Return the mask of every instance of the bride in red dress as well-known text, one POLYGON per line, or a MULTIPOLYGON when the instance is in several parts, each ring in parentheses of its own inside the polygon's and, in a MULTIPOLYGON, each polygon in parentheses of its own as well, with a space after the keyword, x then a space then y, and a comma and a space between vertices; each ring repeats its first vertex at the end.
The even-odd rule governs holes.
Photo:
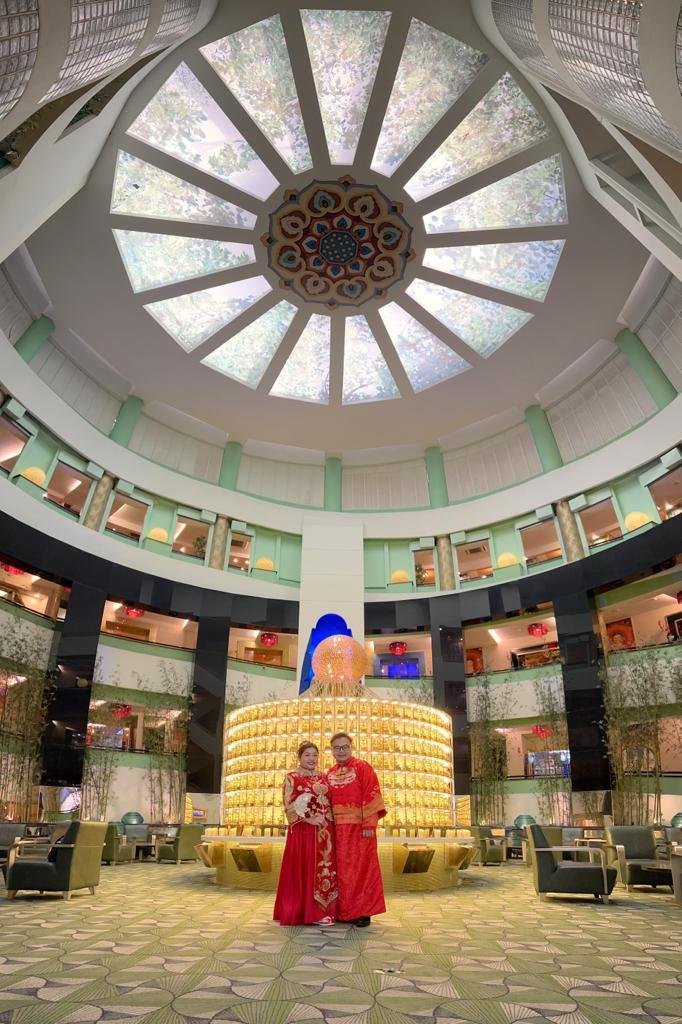
POLYGON ((317 769, 319 751, 316 745, 305 741, 298 749, 299 767, 286 775, 283 788, 284 808, 289 825, 281 868, 273 916, 282 925, 298 925, 309 924, 330 925, 336 921, 338 892, 334 851, 334 829, 326 775, 317 769))

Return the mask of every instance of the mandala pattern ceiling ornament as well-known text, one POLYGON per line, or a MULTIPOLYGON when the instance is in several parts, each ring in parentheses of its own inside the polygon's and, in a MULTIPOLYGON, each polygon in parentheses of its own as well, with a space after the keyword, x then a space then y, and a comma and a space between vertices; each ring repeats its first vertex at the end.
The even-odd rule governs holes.
POLYGON ((352 178, 346 176, 335 183, 314 181, 301 191, 291 190, 285 193, 285 201, 270 217, 269 232, 261 238, 268 250, 268 264, 281 279, 285 287, 293 289, 301 298, 326 304, 359 306, 369 299, 382 297, 388 287, 403 277, 406 263, 416 255, 410 247, 412 230, 403 217, 401 204, 390 202, 376 186, 357 185, 352 178))
POLYGON ((311 403, 349 406, 412 396, 476 370, 476 364, 494 355, 542 309, 563 252, 568 216, 562 159, 552 146, 553 130, 503 61, 417 18, 401 20, 389 11, 286 9, 185 53, 125 130, 130 143, 118 151, 111 195, 112 235, 136 299, 189 360, 261 394, 311 403), (406 273, 416 237, 426 242, 415 273, 406 273), (338 166, 340 178, 328 182, 329 164, 338 166), (361 185, 376 174, 386 184, 361 185))

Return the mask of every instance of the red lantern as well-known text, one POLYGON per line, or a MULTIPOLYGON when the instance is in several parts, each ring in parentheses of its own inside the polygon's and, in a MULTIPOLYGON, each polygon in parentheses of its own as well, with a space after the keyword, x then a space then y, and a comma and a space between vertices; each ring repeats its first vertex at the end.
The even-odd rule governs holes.
POLYGON ((262 646, 269 647, 273 647, 277 645, 279 641, 279 637, 276 633, 268 632, 262 632, 260 635, 259 640, 262 646))
POLYGON ((389 650, 393 655, 397 656, 401 656, 405 654, 407 650, 407 643, 403 641, 394 641, 389 644, 389 650))
POLYGON ((3 571, 9 575, 26 575, 25 570, 8 563, 0 562, 0 567, 3 571))
POLYGON ((528 634, 534 637, 544 637, 549 631, 549 630, 546 624, 542 622, 535 622, 537 623, 532 623, 527 627, 528 634))
POLYGON ((532 733, 540 738, 545 739, 549 738, 552 734, 552 730, 551 726, 537 724, 532 727, 532 733))
POLYGON ((127 605, 123 605, 123 611, 126 616, 133 619, 138 619, 144 615, 144 610, 136 607, 127 605))
POLYGON ((131 715, 132 707, 130 704, 118 703, 113 703, 111 706, 113 716, 118 719, 126 719, 131 715))

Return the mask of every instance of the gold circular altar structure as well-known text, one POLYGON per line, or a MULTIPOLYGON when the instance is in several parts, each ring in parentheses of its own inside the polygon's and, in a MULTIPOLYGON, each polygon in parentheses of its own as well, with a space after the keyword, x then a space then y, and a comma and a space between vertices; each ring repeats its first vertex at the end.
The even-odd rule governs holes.
POLYGON ((308 738, 320 748, 320 768, 327 769, 333 762, 328 743, 336 731, 347 731, 353 738, 356 755, 370 762, 378 774, 388 814, 383 824, 398 826, 409 825, 440 828, 453 825, 453 755, 451 718, 446 713, 429 706, 372 697, 363 685, 318 683, 303 698, 250 705, 235 710, 226 719, 222 824, 276 826, 285 824, 281 791, 284 775, 297 766, 296 747, 308 738))

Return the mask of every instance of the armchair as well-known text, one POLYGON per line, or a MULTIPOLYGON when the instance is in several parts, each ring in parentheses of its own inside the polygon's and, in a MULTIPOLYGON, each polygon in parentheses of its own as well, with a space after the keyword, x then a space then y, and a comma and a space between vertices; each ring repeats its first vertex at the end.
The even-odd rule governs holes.
POLYGON ((505 864, 507 854, 507 838, 493 837, 491 826, 471 826, 471 834, 475 840, 476 851, 474 858, 482 867, 491 864, 505 864))
POLYGON ((607 862, 618 866, 618 871, 621 884, 630 892, 635 885, 647 885, 655 888, 659 885, 673 886, 669 860, 670 856, 670 843, 666 844, 665 849, 658 848, 653 828, 642 826, 614 826, 606 830, 606 842, 605 850, 607 862))
POLYGON ((0 858, 4 859, 7 855, 9 849, 16 840, 24 837, 26 830, 26 825, 22 823, 4 822, 0 824, 0 858))
POLYGON ((168 860, 178 863, 183 860, 191 860, 195 861, 198 859, 195 847, 201 840, 204 828, 204 824, 183 824, 178 827, 176 837, 170 842, 157 845, 157 861, 168 860))
POLYGON ((547 893, 560 894, 592 894, 596 900, 607 902, 616 882, 617 873, 614 867, 607 867, 603 850, 590 848, 589 856, 599 859, 600 863, 589 863, 559 860, 555 859, 565 852, 575 853, 575 847, 552 846, 542 828, 537 825, 526 826, 535 888, 541 899, 546 899, 547 893))
POLYGON ((19 890, 37 890, 41 892, 62 892, 64 899, 69 900, 73 890, 88 888, 93 895, 100 878, 101 855, 107 827, 105 823, 91 822, 72 822, 62 841, 52 846, 46 857, 41 859, 25 858, 20 856, 21 843, 15 844, 9 851, 6 879, 7 899, 13 899, 19 890))
POLYGON ((134 844, 127 844, 124 840, 125 837, 120 834, 115 823, 111 822, 107 825, 106 835, 101 857, 102 862, 115 865, 119 863, 131 863, 134 849, 134 844))

